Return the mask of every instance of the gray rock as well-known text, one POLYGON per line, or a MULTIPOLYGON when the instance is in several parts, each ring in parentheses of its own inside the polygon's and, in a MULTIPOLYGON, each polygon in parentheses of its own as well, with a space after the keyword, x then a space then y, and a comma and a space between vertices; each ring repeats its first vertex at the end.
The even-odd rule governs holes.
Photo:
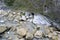
POLYGON ((28 40, 33 39, 33 34, 28 32, 27 31, 26 39, 30 39, 28 40))
POLYGON ((17 28, 17 34, 18 34, 22 37, 26 35, 27 33, 27 29, 25 28, 17 28))
POLYGON ((20 22, 20 26, 21 28, 25 28, 28 29, 28 32, 33 32, 33 31, 36 27, 37 26, 30 22, 20 22))
POLYGON ((43 32, 41 31, 36 31, 36 34, 35 32, 34 37, 38 38, 42 38, 43 36, 43 32))
POLYGON ((43 38, 41 39, 37 39, 40 40, 52 40, 48 38, 43 38))
POLYGON ((33 38, 33 40, 39 40, 37 38, 33 38))
POLYGON ((26 17, 24 16, 22 16, 21 20, 26 20, 26 17))
POLYGON ((34 15, 33 23, 36 24, 40 24, 44 25, 49 26, 51 25, 49 20, 45 17, 39 14, 40 15, 34 15))
POLYGON ((0 33, 4 32, 7 28, 2 26, 0 26, 0 33))

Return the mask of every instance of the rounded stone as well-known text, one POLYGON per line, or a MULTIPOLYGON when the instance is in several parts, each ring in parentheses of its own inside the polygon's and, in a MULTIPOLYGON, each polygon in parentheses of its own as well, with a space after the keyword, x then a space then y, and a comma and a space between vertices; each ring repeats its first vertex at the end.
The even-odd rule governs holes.
POLYGON ((54 36, 55 36, 59 35, 55 32, 53 32, 54 36))
POLYGON ((51 33, 49 33, 48 36, 50 38, 52 38, 53 34, 51 33))
POLYGON ((33 38, 33 34, 28 32, 26 36, 26 39, 32 39, 33 38))
POLYGON ((43 32, 41 31, 37 31, 34 35, 34 37, 38 38, 42 38, 43 34, 43 32))
MULTIPOLYGON (((52 39, 54 40, 58 40, 58 36, 52 36, 52 39)), ((59 38, 59 40, 60 40, 60 39, 59 38)))
POLYGON ((19 28, 18 27, 17 32, 20 36, 25 36, 27 33, 27 29, 23 28, 19 28))
POLYGON ((0 15, 4 15, 3 16, 8 14, 6 11, 2 10, 0 10, 0 15))
POLYGON ((21 19, 23 20, 26 20, 26 17, 24 16, 23 15, 21 19))
POLYGON ((0 28, 0 33, 4 32, 7 28, 2 26, 0 28))

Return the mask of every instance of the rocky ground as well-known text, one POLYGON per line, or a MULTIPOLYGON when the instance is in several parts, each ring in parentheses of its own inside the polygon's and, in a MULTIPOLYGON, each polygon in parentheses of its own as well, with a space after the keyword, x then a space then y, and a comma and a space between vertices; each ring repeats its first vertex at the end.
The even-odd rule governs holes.
POLYGON ((51 22, 49 21, 52 21, 43 16, 39 14, 36 14, 28 12, 17 11, 13 11, 9 10, 9 11, 0 10, 0 40, 60 40, 60 33, 57 29, 52 26, 51 27, 51 22))
POLYGON ((5 5, 4 4, 0 2, 0 40, 60 40, 60 30, 57 30, 57 28, 60 29, 60 26, 57 23, 54 22, 52 23, 52 21, 50 19, 46 18, 46 17, 38 13, 30 13, 30 12, 25 12, 25 11, 12 11, 12 10, 10 10, 9 9, 5 7, 5 5), (56 28, 56 27, 58 27, 56 28))

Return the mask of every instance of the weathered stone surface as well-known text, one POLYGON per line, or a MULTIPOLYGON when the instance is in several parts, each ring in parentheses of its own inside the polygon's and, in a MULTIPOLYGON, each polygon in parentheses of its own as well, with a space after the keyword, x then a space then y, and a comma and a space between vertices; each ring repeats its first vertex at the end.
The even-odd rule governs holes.
POLYGON ((28 32, 27 31, 26 39, 30 39, 29 40, 33 38, 33 34, 28 32))
POLYGON ((33 23, 38 24, 47 25, 45 26, 50 26, 51 25, 49 20, 45 17, 39 14, 40 15, 34 15, 33 23))
POLYGON ((42 38, 43 34, 43 32, 41 31, 36 31, 36 34, 35 32, 34 37, 38 38, 42 38))
POLYGON ((20 22, 20 27, 26 28, 28 31, 28 32, 33 33, 33 31, 36 27, 37 26, 30 22, 20 22))
POLYGON ((0 33, 4 32, 7 28, 2 26, 0 26, 0 33))
POLYGON ((17 30, 17 34, 18 34, 23 37, 24 36, 27 34, 27 29, 23 28, 18 28, 17 30))

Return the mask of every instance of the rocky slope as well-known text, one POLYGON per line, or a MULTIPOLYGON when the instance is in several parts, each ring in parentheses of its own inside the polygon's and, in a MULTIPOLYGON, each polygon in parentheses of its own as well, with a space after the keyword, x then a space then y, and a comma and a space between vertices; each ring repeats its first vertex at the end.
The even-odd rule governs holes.
POLYGON ((0 4, 1 2, 0 7, 0 40, 60 40, 60 28, 59 24, 56 23, 49 18, 42 15, 38 13, 33 13, 25 11, 20 11, 22 10, 17 11, 13 10, 7 8, 6 5, 4 5, 1 1, 0 4), (58 31, 58 29, 59 29, 59 30, 58 31))
POLYGON ((27 11, 31 12, 36 13, 36 12, 50 17, 52 20, 58 22, 56 23, 60 23, 60 0, 17 0, 19 1, 15 0, 16 1, 12 0, 4 0, 5 3, 9 8, 18 10, 18 9, 27 11))
MULTIPOLYGON (((0 14, 1 15, 0 18, 0 30, 1 28, 0 33, 0 40, 59 40, 60 38, 59 34, 60 36, 60 32, 53 26, 51 26, 52 24, 51 25, 51 20, 50 20, 44 16, 40 14, 34 14, 29 12, 17 11, 11 11, 7 10, 9 11, 0 10, 1 11, 0 14)), ((56 25, 57 25, 57 24, 56 23, 56 25)))

